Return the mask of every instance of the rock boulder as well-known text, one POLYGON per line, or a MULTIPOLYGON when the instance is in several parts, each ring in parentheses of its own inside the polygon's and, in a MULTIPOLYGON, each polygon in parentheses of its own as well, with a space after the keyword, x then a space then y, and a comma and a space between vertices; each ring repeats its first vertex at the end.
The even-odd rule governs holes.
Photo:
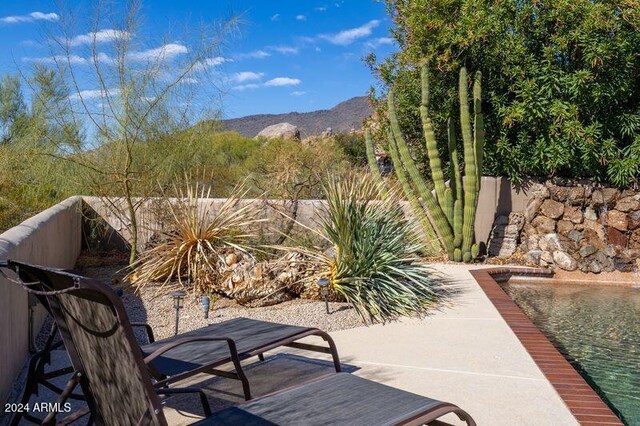
POLYGON ((299 129, 295 126, 289 123, 279 123, 267 127, 258 133, 258 135, 254 138, 279 139, 300 140, 300 133, 299 129))

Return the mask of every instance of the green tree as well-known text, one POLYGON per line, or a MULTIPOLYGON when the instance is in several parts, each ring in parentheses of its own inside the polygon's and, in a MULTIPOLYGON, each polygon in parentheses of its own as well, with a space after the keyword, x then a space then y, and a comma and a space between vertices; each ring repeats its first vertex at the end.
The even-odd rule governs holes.
MULTIPOLYGON (((637 183, 640 167, 640 10, 637 1, 558 0, 550 2, 503 0, 385 0, 394 24, 392 32, 399 46, 399 52, 380 62, 372 53, 366 59, 381 83, 382 92, 394 86, 401 124, 419 164, 424 162, 424 150, 420 143, 420 119, 415 105, 419 104, 419 65, 426 62, 435 84, 431 87, 434 123, 440 151, 446 150, 446 122, 456 108, 455 83, 458 69, 463 66, 482 72, 485 96, 483 102, 487 140, 483 174, 507 175, 516 182, 527 176, 590 178, 619 185, 637 183)), ((381 117, 385 116, 383 98, 374 91, 381 117)))

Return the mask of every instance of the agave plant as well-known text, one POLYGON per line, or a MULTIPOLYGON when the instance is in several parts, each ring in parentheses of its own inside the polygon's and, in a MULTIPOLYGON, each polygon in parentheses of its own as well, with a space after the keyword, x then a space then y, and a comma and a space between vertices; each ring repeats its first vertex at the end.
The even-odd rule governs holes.
POLYGON ((162 202, 168 212, 168 222, 156 231, 160 236, 159 243, 141 254, 126 278, 133 285, 141 289, 150 282, 161 283, 159 292, 169 283, 174 280, 195 293, 210 294, 216 291, 216 287, 221 277, 219 265, 224 264, 224 256, 230 252, 239 250, 245 252, 250 249, 249 241, 252 235, 246 231, 259 221, 255 205, 251 203, 239 208, 239 201, 246 193, 242 186, 238 187, 231 196, 227 198, 217 210, 213 211, 203 200, 210 198, 211 188, 200 184, 186 183, 184 190, 174 186, 176 198, 163 197, 162 202))
POLYGON ((326 211, 321 221, 321 235, 331 244, 332 249, 323 251, 319 250, 300 249, 320 265, 321 275, 329 278, 332 290, 352 304, 362 319, 374 322, 384 322, 404 316, 420 315, 439 298, 447 282, 426 264, 422 262, 417 254, 423 249, 421 240, 417 235, 414 224, 405 218, 397 191, 387 191, 382 197, 378 185, 369 179, 330 179, 324 186, 327 203, 326 211))

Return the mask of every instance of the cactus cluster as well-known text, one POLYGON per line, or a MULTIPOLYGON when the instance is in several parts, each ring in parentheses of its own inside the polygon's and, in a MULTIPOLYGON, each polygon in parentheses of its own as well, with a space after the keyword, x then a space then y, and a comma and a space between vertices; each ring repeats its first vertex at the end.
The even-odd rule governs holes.
MULTIPOLYGON (((473 92, 474 119, 472 127, 467 89, 467 72, 465 68, 461 69, 459 78, 460 118, 463 145, 464 169, 464 183, 459 163, 455 128, 450 118, 448 122, 448 143, 450 174, 449 186, 446 184, 433 126, 429 113, 429 79, 428 70, 425 64, 421 71, 421 98, 420 113, 433 187, 432 191, 427 180, 421 175, 410 153, 398 121, 393 90, 390 90, 388 98, 388 118, 389 122, 388 143, 396 174, 406 196, 427 237, 429 243, 433 244, 435 234, 427 216, 430 216, 439 236, 441 246, 445 249, 450 260, 468 262, 477 257, 479 253, 479 247, 474 242, 474 223, 480 187, 484 138, 483 116, 481 106, 481 73, 477 72, 474 79, 473 92)), ((369 149, 373 149, 371 138, 367 134, 366 141, 369 149)))

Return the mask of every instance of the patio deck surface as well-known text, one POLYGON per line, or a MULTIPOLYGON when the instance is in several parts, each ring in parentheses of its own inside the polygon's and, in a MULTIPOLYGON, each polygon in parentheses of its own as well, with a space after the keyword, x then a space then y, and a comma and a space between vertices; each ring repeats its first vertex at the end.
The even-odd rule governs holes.
MULTIPOLYGON (((467 266, 446 264, 436 267, 458 282, 461 292, 454 299, 451 307, 445 308, 422 320, 412 319, 390 324, 356 328, 331 333, 337 345, 345 371, 419 394, 455 403, 472 415, 479 425, 572 425, 578 424, 560 397, 470 274, 467 266)), ((265 361, 251 364, 245 368, 255 396, 260 396, 334 371, 328 357, 318 354, 317 359, 309 358, 309 353, 287 348, 271 352, 265 361)), ((214 410, 242 402, 240 383, 233 380, 202 375, 184 384, 197 384, 204 387, 214 410)), ((199 418, 202 413, 196 397, 181 396, 169 400, 165 411, 171 424, 187 424, 199 418)), ((454 415, 442 419, 453 424, 461 424, 454 415)), ((43 391, 40 398, 48 398, 43 391)), ((64 362, 62 353, 58 362, 64 362)))

